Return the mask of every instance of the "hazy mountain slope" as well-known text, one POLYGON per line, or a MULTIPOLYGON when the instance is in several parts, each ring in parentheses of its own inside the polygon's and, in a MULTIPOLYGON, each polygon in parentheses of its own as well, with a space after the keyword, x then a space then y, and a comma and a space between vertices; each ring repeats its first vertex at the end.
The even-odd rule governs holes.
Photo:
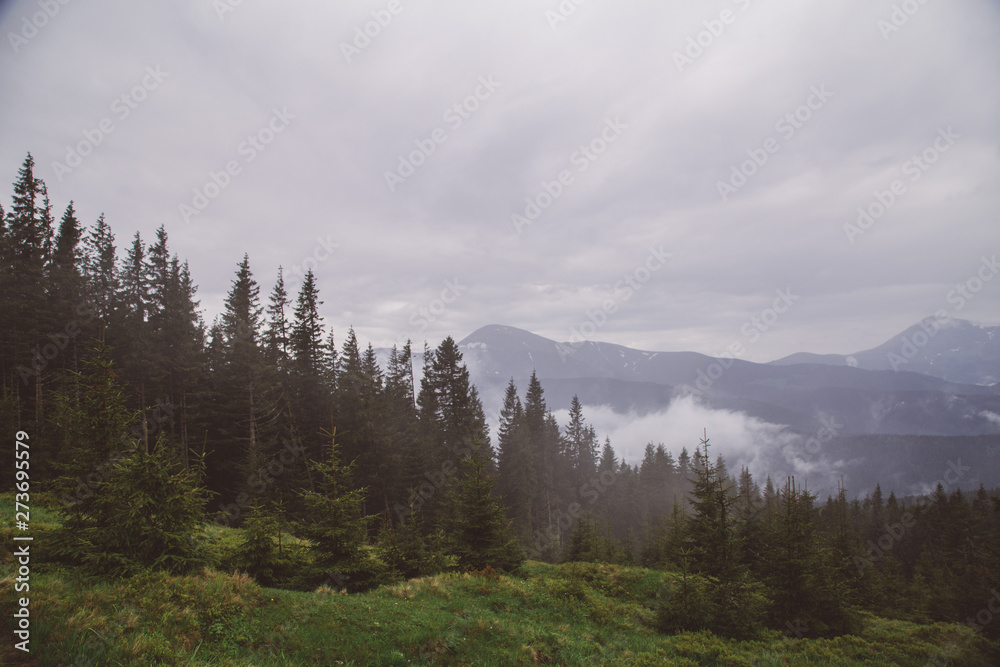
POLYGON ((826 364, 760 364, 738 360, 718 360, 692 352, 647 352, 601 342, 561 343, 512 327, 491 325, 475 331, 459 343, 473 380, 482 394, 488 412, 496 410, 504 387, 512 376, 522 392, 532 371, 536 372, 543 385, 550 408, 566 408, 573 394, 578 394, 585 405, 607 405, 620 412, 646 413, 665 409, 674 396, 694 390, 710 407, 737 410, 773 423, 782 423, 802 431, 816 430, 823 416, 832 417, 845 425, 844 434, 880 434, 973 435, 1000 433, 1000 426, 988 415, 1000 412, 1000 386, 960 384, 906 370, 894 371, 826 364))
POLYGON ((855 367, 870 370, 904 370, 925 374, 957 383, 991 385, 1000 382, 1000 327, 975 324, 966 320, 928 318, 874 348, 849 355, 797 353, 772 362, 775 366, 805 363, 855 367))

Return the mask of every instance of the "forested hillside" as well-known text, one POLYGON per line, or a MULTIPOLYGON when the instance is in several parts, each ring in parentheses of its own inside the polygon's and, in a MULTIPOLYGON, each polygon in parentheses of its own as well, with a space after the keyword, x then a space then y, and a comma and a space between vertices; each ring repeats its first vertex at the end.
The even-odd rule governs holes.
MULTIPOLYGON (((712 452, 711 433, 691 433, 691 448, 672 453, 650 442, 640 463, 621 461, 611 442, 595 431, 575 397, 567 424, 558 424, 534 375, 526 388, 508 384, 498 431, 491 434, 457 344, 450 336, 424 354, 419 384, 414 379, 413 340, 394 350, 383 369, 372 346, 321 317, 322 289, 310 270, 296 295, 287 293, 281 271, 261 283, 248 256, 233 256, 233 278, 221 316, 206 323, 199 307, 196 278, 170 248, 165 227, 148 240, 135 233, 120 255, 111 220, 80 221, 71 202, 59 214, 28 155, 17 174, 9 207, 0 207, 0 291, 4 316, 0 322, 0 426, 9 439, 18 431, 29 435, 31 493, 58 516, 37 539, 36 567, 63 568, 113 582, 153 570, 186 575, 206 566, 247 573, 263 586, 307 591, 322 586, 354 592, 450 570, 518 573, 523 561, 585 561, 650 567, 677 573, 651 602, 651 625, 666 633, 706 630, 746 641, 768 629, 806 638, 861 633, 870 614, 917 623, 968 623, 993 641, 1000 637, 1000 593, 1000 493, 988 488, 965 494, 946 477, 930 497, 902 499, 877 487, 817 499, 800 479, 754 480, 747 470, 731 470, 712 452)), ((13 489, 15 470, 4 464, 3 490, 13 489)))

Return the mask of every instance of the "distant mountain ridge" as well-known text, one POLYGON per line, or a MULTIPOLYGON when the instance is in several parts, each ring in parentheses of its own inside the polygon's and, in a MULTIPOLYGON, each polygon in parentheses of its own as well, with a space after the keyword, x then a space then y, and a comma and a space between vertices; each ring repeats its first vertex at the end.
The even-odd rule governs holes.
POLYGON ((523 390, 533 370, 539 376, 551 409, 565 408, 575 393, 585 405, 608 405, 616 411, 643 413, 665 409, 679 394, 694 393, 709 407, 737 410, 773 423, 782 423, 802 432, 814 432, 825 416, 845 424, 844 434, 984 435, 1000 433, 1000 385, 986 382, 962 383, 914 371, 930 366, 949 375, 989 379, 993 364, 976 374, 976 358, 1000 365, 1000 349, 994 356, 996 329, 959 321, 941 327, 933 336, 918 324, 868 354, 848 355, 795 355, 767 364, 711 357, 693 352, 655 352, 636 350, 615 344, 587 341, 572 343, 557 342, 517 328, 498 325, 483 326, 459 342, 459 347, 488 409, 496 404, 510 378, 523 390), (951 353, 958 361, 952 365, 940 347, 959 340, 950 333, 953 328, 966 334, 960 338, 973 348, 951 353), (899 345, 901 362, 893 371, 889 355, 899 345), (915 350, 902 347, 907 339, 915 350), (926 339, 913 337, 922 330, 926 339))
POLYGON ((798 353, 770 362, 779 366, 804 363, 855 367, 870 370, 908 370, 962 384, 993 385, 1000 382, 1000 327, 977 324, 961 319, 928 317, 877 347, 849 355, 798 353))

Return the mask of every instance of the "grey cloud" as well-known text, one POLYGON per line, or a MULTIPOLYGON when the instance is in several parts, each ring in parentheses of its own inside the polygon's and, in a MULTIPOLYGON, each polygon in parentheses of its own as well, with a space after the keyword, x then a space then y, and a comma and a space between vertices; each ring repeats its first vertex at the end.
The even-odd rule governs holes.
MULTIPOLYGON (((86 222, 105 211, 120 241, 165 224, 175 251, 189 259, 209 318, 217 311, 244 250, 266 294, 280 263, 287 267, 312 253, 317 237, 334 236, 339 251, 317 266, 326 319, 340 334, 351 324, 377 344, 390 344, 414 310, 432 301, 443 280, 460 275, 470 289, 418 333, 433 342, 495 321, 561 338, 653 244, 664 244, 675 257, 600 330, 600 338, 641 347, 719 353, 785 285, 801 291, 803 300, 754 346, 748 358, 765 360, 796 351, 847 352, 873 345, 931 313, 954 283, 972 274, 982 250, 996 247, 998 148, 1000 25, 996 4, 980 0, 925 5, 886 40, 877 25, 893 11, 891 2, 794 5, 773 2, 585 3, 553 29, 546 15, 558 2, 407 3, 349 63, 340 49, 388 3, 375 1, 352 5, 243 3, 219 20, 210 3, 190 1, 161 6, 71 2, 15 54, 5 41, 0 56, 5 131, 0 137, 0 157, 12 182, 26 151, 33 151, 58 208, 73 198, 86 222), (60 184, 49 166, 106 115, 113 100, 133 87, 147 66, 160 64, 171 76, 60 184), (900 173, 901 166, 949 125, 963 136, 852 246, 842 228, 900 173), (509 218, 570 163, 574 150, 597 136, 607 118, 620 117, 630 126, 522 235, 515 234, 509 218), (177 210, 208 177, 235 158, 243 170, 197 218, 185 225, 177 210), (439 126, 448 139, 393 193, 383 173, 439 126), (297 118, 249 164, 238 152, 239 143, 266 124, 273 108, 286 106, 297 118), (768 138, 778 138, 781 148, 723 203, 716 186, 768 138), (672 57, 727 8, 736 19, 681 73, 672 57), (442 115, 491 74, 503 85, 459 127, 452 129, 442 115), (774 123, 806 102, 811 87, 824 85, 835 94, 789 137, 784 139, 774 123)), ((961 316, 994 321, 1000 298, 992 285, 961 316)), ((18 29, 37 4, 15 1, 3 16, 3 36, 18 29)))

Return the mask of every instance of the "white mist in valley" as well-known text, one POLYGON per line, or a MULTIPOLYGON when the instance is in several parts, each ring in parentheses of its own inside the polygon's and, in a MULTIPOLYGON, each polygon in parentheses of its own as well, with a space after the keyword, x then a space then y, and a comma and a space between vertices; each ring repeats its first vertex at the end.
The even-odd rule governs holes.
MULTIPOLYGON (((795 476, 797 482, 807 484, 810 490, 819 494, 821 500, 834 491, 846 465, 844 461, 830 459, 821 438, 814 434, 797 433, 785 425, 770 423, 741 412, 709 408, 690 396, 675 398, 664 411, 649 414, 619 413, 606 406, 584 406, 584 417, 596 430, 602 443, 607 435, 617 455, 632 464, 640 463, 647 443, 662 444, 676 458, 684 447, 692 454, 706 431, 709 439, 709 452, 712 457, 723 455, 730 474, 736 475, 746 465, 761 488, 769 475, 776 487, 783 484, 788 476, 795 476)), ((558 410, 553 413, 560 425, 568 423, 568 410, 558 410)))

